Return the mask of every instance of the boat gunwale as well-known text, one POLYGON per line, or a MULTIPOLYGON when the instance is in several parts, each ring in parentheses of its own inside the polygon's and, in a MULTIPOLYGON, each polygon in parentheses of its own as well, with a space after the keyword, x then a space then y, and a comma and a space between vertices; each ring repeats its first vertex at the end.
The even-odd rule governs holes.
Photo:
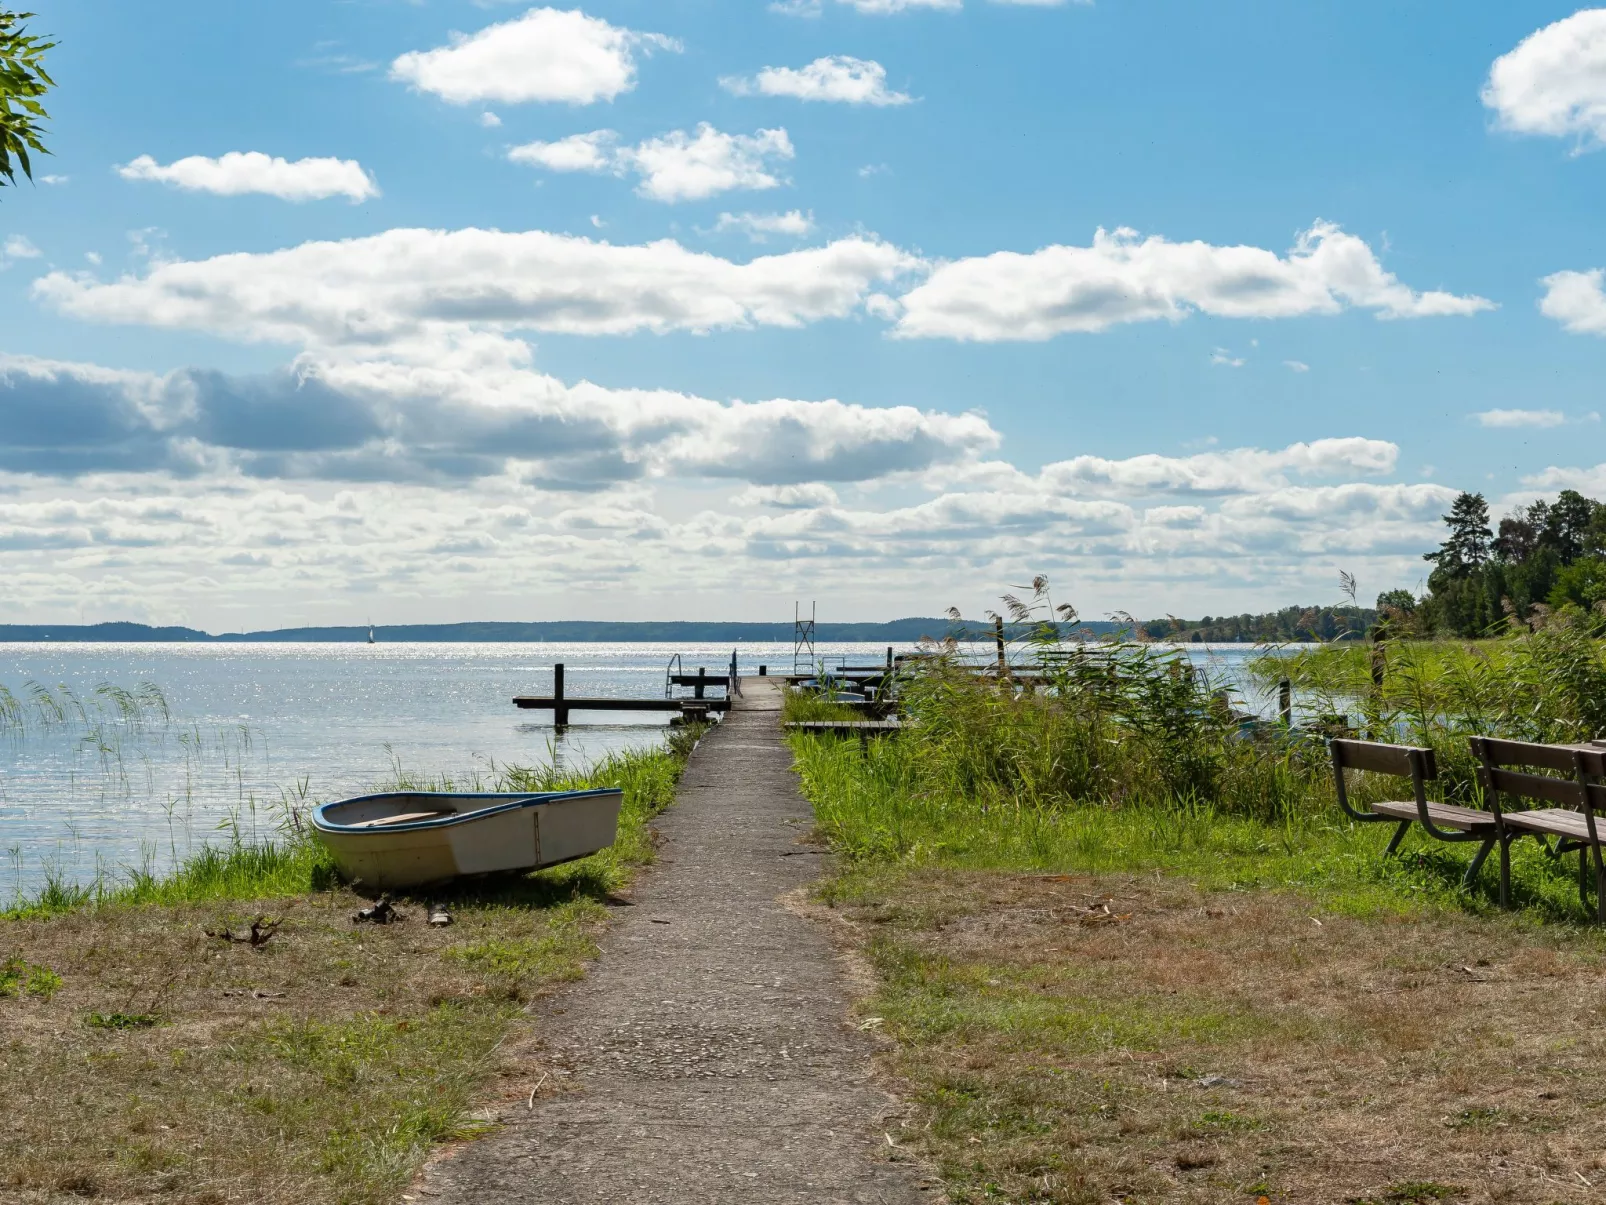
POLYGON ((387 791, 320 804, 313 809, 312 826, 320 833, 362 836, 370 836, 448 828, 460 824, 481 820, 522 808, 535 807, 554 802, 623 794, 620 787, 557 792, 516 793, 387 791), (358 824, 342 824, 326 817, 324 810, 399 796, 420 799, 490 799, 504 802, 469 812, 460 812, 432 819, 375 827, 358 824))

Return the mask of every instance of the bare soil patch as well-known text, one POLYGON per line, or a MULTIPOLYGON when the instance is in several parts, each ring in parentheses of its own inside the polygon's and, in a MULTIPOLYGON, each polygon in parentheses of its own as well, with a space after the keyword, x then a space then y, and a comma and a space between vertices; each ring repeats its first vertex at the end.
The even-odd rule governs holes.
MULTIPOLYGON (((401 902, 402 921, 387 925, 355 924, 350 916, 370 901, 334 890, 290 901, 95 908, 38 920, 0 920, 0 964, 21 969, 0 983, 0 1073, 0 1200, 31 1205, 92 1199, 213 1205, 231 1201, 296 1204, 393 1201, 431 1143, 483 1133, 473 1106, 497 1071, 518 1075, 498 1054, 501 1041, 524 1028, 523 1004, 550 984, 580 976, 605 909, 586 898, 552 904, 454 902, 450 927, 431 927, 421 903, 401 902), (258 947, 207 935, 228 928, 240 937, 259 913, 283 920, 278 930, 258 947)), ((502 1095, 526 1091, 508 1080, 502 1095)))
POLYGON ((891 1039, 883 1063, 915 1105, 898 1138, 940 1166, 954 1202, 1036 1201, 1064 1203, 1269 1201, 1350 1205, 1447 1201, 1545 1204, 1606 1199, 1606 965, 1601 934, 1405 905, 1397 914, 1338 915, 1298 892, 1205 892, 1175 878, 929 872, 836 885, 837 907, 878 972, 879 987, 860 1004, 862 1025, 891 1039))

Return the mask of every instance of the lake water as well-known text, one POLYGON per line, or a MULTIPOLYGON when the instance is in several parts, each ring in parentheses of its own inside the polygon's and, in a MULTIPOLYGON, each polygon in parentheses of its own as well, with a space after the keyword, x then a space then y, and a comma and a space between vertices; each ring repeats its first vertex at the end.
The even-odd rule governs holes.
MULTIPOLYGON (((660 743, 668 717, 651 713, 577 713, 566 733, 555 732, 549 713, 519 711, 510 704, 514 694, 550 694, 553 663, 565 663, 568 696, 662 697, 669 658, 678 653, 687 672, 725 673, 732 647, 637 644, 0 644, 0 683, 23 703, 24 724, 0 729, 0 899, 36 891, 49 873, 78 883, 144 866, 158 871, 200 844, 237 828, 247 838, 271 835, 289 799, 320 801, 362 793, 393 778, 398 769, 466 785, 504 765, 575 764, 615 750, 660 743), (159 689, 170 714, 131 724, 96 688, 106 684, 133 691, 147 682, 159 689), (69 700, 67 722, 43 724, 25 684, 64 685, 85 705, 80 713, 69 700)), ((791 671, 791 644, 737 646, 740 673, 791 671)), ((829 664, 880 664, 886 645, 820 644, 817 651, 829 664)), ((1234 678, 1249 648, 1189 646, 1191 656, 1210 662, 1215 673, 1234 678)))

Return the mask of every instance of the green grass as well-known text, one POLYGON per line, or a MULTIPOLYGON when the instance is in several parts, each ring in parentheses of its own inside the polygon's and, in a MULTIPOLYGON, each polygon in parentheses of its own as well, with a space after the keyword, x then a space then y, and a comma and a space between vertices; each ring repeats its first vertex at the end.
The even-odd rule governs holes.
POLYGON ((1401 640, 1378 646, 1350 642, 1307 649, 1267 649, 1248 664, 1250 675, 1262 688, 1271 689, 1284 677, 1292 683, 1300 709, 1308 712, 1345 714, 1364 727, 1393 732, 1420 744, 1463 743, 1466 735, 1476 733, 1547 742, 1576 740, 1606 733, 1606 642, 1592 637, 1588 628, 1575 621, 1559 620, 1540 630, 1481 641, 1401 640), (1382 688, 1375 684, 1374 671, 1382 671, 1382 688))
POLYGON ((62 981, 60 975, 48 966, 30 964, 21 958, 11 957, 0 963, 0 998, 27 996, 49 999, 61 987, 62 981))
POLYGON ((905 1042, 931 1044, 972 1039, 983 1034, 1002 1035, 1006 1047, 1017 1052, 1157 1051, 1179 1042, 1209 1042, 1233 1040, 1274 1031, 1275 1020, 1172 994, 1123 998, 1118 1004, 1089 995, 1063 991, 1065 983, 1046 983, 1035 975, 1022 980, 1014 968, 973 961, 957 964, 943 956, 925 953, 899 938, 872 941, 869 951, 884 987, 875 1004, 890 1034, 905 1042))
MULTIPOLYGON (((1442 844, 1413 831, 1395 859, 1381 857, 1393 825, 1358 825, 1344 818, 1325 783, 1314 783, 1304 808, 1288 810, 1277 822, 1257 819, 1198 802, 1113 805, 1092 803, 1016 803, 981 800, 924 790, 918 761, 925 751, 907 732, 895 740, 872 742, 866 758, 857 742, 817 736, 792 737, 805 793, 814 805, 818 828, 844 856, 843 874, 822 889, 827 898, 850 898, 878 877, 927 866, 1045 873, 1165 871, 1219 890, 1296 889, 1316 893, 1334 910, 1363 914, 1410 909, 1429 904, 1486 913, 1496 907, 1493 857, 1470 892, 1460 886, 1471 849, 1442 844)), ((1533 841, 1521 841, 1512 846, 1513 899, 1533 917, 1567 924, 1588 920, 1577 895, 1574 861, 1552 859, 1533 841)))
MULTIPOLYGON (((426 901, 449 908, 450 927, 429 927, 423 897, 397 896, 402 921, 381 927, 352 924, 351 915, 365 900, 341 885, 332 860, 293 814, 277 841, 255 844, 239 840, 202 850, 166 875, 137 873, 76 888, 57 882, 0 917, 0 1090, 23 1121, 8 1134, 8 1159, 0 1163, 0 1197, 45 1200, 67 1195, 219 1203, 242 1182, 263 1205, 382 1205, 399 1197, 435 1143, 481 1136, 486 1088, 515 1075, 539 1082, 515 1037, 528 1023, 525 1004, 545 989, 579 977, 595 956, 608 901, 653 854, 648 821, 671 802, 696 730, 676 731, 666 748, 621 753, 579 770, 504 768, 474 789, 541 791, 617 785, 624 791, 618 839, 610 850, 549 870, 465 880, 431 888, 426 901), (255 949, 206 936, 263 912, 284 922, 271 941, 255 949)), ((397 772, 393 788, 455 787, 397 772)))
POLYGON ((160 1016, 154 1013, 90 1012, 85 1016, 85 1023, 92 1028, 110 1030, 127 1030, 152 1028, 160 1023, 160 1016))
MULTIPOLYGON (((489 780, 459 786, 449 779, 427 779, 398 769, 392 781, 375 790, 476 790, 545 792, 617 785, 625 792, 615 845, 593 856, 521 879, 462 883, 434 894, 447 901, 528 903, 555 902, 581 893, 600 898, 626 883, 631 867, 652 861, 649 820, 672 801, 678 776, 698 730, 675 731, 667 748, 617 752, 579 769, 503 767, 489 780)), ((44 917, 91 906, 161 906, 210 901, 280 899, 327 891, 339 882, 334 862, 299 814, 292 814, 277 839, 255 843, 236 838, 226 844, 204 846, 163 875, 136 868, 120 879, 103 877, 82 885, 51 877, 34 897, 14 903, 0 918, 44 917)))
MULTIPOLYGON (((1207 679, 1174 654, 1144 646, 1107 646, 1068 656, 1048 684, 1022 691, 933 658, 904 689, 905 728, 877 742, 794 734, 790 744, 820 832, 838 852, 837 869, 816 891, 852 925, 876 976, 865 1024, 894 1041, 885 1058, 913 1106, 902 1139, 938 1166, 954 1205, 1162 1200, 1194 1205, 1259 1196, 1422 1205, 1460 1194, 1430 1174, 1470 1179, 1483 1157, 1466 1146, 1511 1124, 1446 1070, 1482 1060, 1479 1084, 1516 1082, 1491 1009, 1559 1035, 1569 1023, 1539 1012, 1515 984, 1597 965, 1606 941, 1578 900, 1574 867, 1526 840, 1512 847, 1516 917, 1498 916, 1494 859, 1469 890, 1460 883, 1474 848, 1437 842, 1413 828, 1396 858, 1382 858, 1393 823, 1355 824, 1338 808, 1326 748, 1318 736, 1266 726, 1242 733, 1207 679), (1387 1125, 1402 1140, 1397 1183, 1380 1190, 1327 1148, 1308 1152, 1316 1117, 1341 1147, 1345 1123, 1387 1125), (1485 984, 1476 1000, 1414 998, 1461 974, 1485 984), (1463 949, 1505 965, 1501 1004, 1463 949), (1388 1087, 1359 1092, 1360 1064, 1389 1059, 1388 1087), (1114 916, 1088 914, 1106 891, 1121 899, 1114 916), (1330 1092, 1320 1075, 1342 1068, 1348 1090, 1330 1092)), ((1512 642, 1526 696, 1487 675, 1476 708, 1447 711, 1448 685, 1383 700, 1368 721, 1439 748, 1445 797, 1477 803, 1466 729, 1555 740, 1599 733, 1591 712, 1600 646, 1567 631, 1512 642)), ((1400 780, 1357 774, 1349 792, 1355 805, 1400 796, 1400 780)), ((1366 651, 1345 648, 1311 660, 1366 675, 1366 651)), ((1393 680, 1403 693, 1414 668, 1401 653, 1393 680)), ((1335 697, 1360 683, 1336 677, 1335 697)))
POLYGON ((405 1019, 376 1013, 334 1021, 306 1018, 272 1024, 235 1051, 238 1072, 249 1078, 264 1058, 280 1064, 272 1073, 257 1076, 272 1088, 245 1093, 244 1109, 266 1124, 297 1131, 313 1140, 300 1145, 299 1157, 315 1164, 341 1199, 383 1200, 402 1190, 433 1143, 481 1136, 490 1128, 468 1114, 476 1093, 489 1071, 492 1056, 518 1011, 512 1003, 451 1001, 405 1019), (320 1093, 361 1101, 361 1113, 331 1122, 327 1109, 308 1105, 320 1093))

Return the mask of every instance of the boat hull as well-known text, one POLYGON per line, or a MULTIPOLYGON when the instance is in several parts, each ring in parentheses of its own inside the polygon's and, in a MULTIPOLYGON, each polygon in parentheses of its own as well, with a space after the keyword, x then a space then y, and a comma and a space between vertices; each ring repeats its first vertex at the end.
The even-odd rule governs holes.
POLYGON ((347 878, 375 889, 397 889, 441 882, 460 876, 535 869, 583 857, 610 846, 616 838, 622 795, 617 789, 519 795, 458 794, 413 792, 371 796, 324 805, 314 811, 313 828, 347 878))

